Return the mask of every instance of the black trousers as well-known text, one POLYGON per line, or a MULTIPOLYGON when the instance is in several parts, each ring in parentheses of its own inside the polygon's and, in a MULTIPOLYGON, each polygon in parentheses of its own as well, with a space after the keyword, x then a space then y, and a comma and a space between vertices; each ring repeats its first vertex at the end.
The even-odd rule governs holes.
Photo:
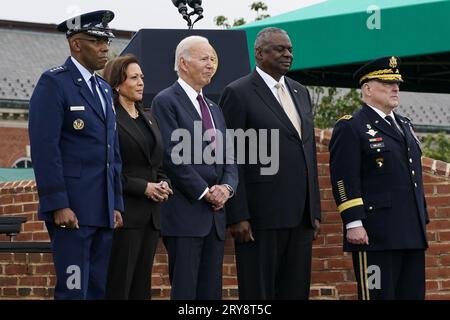
POLYGON ((238 276, 239 296, 240 300, 248 300, 301 299, 305 300, 309 298, 311 271, 312 242, 314 231, 308 222, 304 221, 294 228, 263 230, 253 230, 255 242, 239 243, 235 242, 236 263, 238 276))
POLYGON ((120 228, 114 231, 113 242, 109 266, 106 290, 106 298, 117 300, 138 300, 151 299, 151 275, 154 256, 159 236, 159 231, 155 229, 151 222, 145 226, 140 228, 120 228))
POLYGON ((425 251, 423 250, 401 250, 379 251, 361 251, 352 253, 354 270, 358 286, 358 296, 360 300, 423 300, 425 297, 425 251))

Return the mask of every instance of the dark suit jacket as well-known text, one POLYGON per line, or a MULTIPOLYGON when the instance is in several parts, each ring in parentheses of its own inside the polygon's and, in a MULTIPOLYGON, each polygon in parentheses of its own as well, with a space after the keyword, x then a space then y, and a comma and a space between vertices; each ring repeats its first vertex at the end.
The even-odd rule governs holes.
MULTIPOLYGON (((214 222, 219 238, 225 239, 225 211, 221 210, 217 212, 213 211, 210 204, 203 200, 198 200, 206 188, 218 184, 229 184, 235 191, 238 183, 236 164, 226 164, 226 145, 223 146, 223 156, 222 163, 211 164, 201 163, 196 164, 194 160, 195 154, 194 146, 196 137, 194 133, 194 121, 201 126, 201 118, 186 93, 176 81, 172 86, 160 92, 154 99, 152 105, 152 111, 159 123, 165 148, 164 157, 164 167, 173 185, 174 194, 172 198, 162 205, 162 235, 169 236, 202 237, 208 235, 214 222), (171 155, 173 148, 183 140, 171 141, 171 135, 177 129, 184 129, 184 133, 189 133, 187 140, 193 148, 187 163, 179 164, 174 163, 171 155)), ((210 109, 214 122, 217 131, 225 135, 226 127, 222 113, 219 107, 209 99, 205 99, 210 109)), ((202 147, 207 146, 204 142, 202 147)))
POLYGON ((361 109, 355 112, 352 117, 343 118, 336 123, 330 143, 330 170, 334 196, 344 224, 344 251, 375 250, 420 249, 427 247, 425 226, 428 221, 422 178, 421 155, 420 147, 414 133, 409 119, 395 114, 396 120, 401 127, 405 137, 395 132, 393 128, 373 110, 364 104, 361 109), (361 219, 369 238, 369 245, 351 245, 346 240, 346 223, 361 219))
MULTIPOLYGON (((308 91, 300 84, 286 77, 285 80, 302 121, 302 140, 279 103, 265 82, 256 71, 229 84, 224 91, 219 102, 223 110, 228 128, 237 129, 279 129, 279 169, 277 173, 272 175, 261 175, 260 169, 265 166, 260 163, 239 165, 239 185, 235 196, 227 204, 227 221, 229 225, 249 218, 253 228, 264 229, 284 228, 293 227, 299 224, 305 212, 309 220, 314 227, 314 218, 320 219, 320 199, 317 174, 316 149, 311 103, 308 91)), ((272 145, 269 141, 266 146, 271 151, 272 145)), ((260 144, 257 149, 259 154, 260 150, 260 144)), ((250 147, 247 143, 246 150, 250 147)))
POLYGON ((53 221, 53 214, 56 209, 71 208, 76 215, 80 225, 112 228, 114 224, 113 209, 123 211, 122 190, 120 176, 121 164, 115 118, 112 106, 111 88, 105 80, 97 76, 100 91, 105 101, 106 116, 101 105, 96 104, 93 94, 79 71, 69 57, 64 65, 51 69, 43 74, 37 84, 30 101, 29 118, 29 130, 32 160, 39 196, 39 218, 48 221, 53 221))
POLYGON ((138 108, 140 116, 144 118, 147 125, 154 137, 155 144, 152 153, 139 129, 127 112, 122 106, 118 105, 116 108, 116 115, 119 133, 120 151, 123 163, 122 170, 122 178, 124 202, 125 211, 123 215, 124 227, 136 228, 144 226, 152 219, 155 228, 160 230, 160 204, 149 199, 144 194, 148 182, 158 182, 164 180, 171 184, 162 169, 163 151, 162 138, 156 121, 150 113, 138 108))

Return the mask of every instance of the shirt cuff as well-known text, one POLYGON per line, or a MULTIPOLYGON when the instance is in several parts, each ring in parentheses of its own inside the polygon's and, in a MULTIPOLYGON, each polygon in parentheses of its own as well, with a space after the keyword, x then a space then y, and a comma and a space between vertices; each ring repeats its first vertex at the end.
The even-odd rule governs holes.
POLYGON ((208 186, 198 199, 199 200, 201 200, 206 194, 209 190, 208 186))
POLYGON ((346 223, 346 227, 347 231, 349 229, 363 226, 362 221, 360 220, 355 220, 357 221, 353 221, 347 224, 346 223))

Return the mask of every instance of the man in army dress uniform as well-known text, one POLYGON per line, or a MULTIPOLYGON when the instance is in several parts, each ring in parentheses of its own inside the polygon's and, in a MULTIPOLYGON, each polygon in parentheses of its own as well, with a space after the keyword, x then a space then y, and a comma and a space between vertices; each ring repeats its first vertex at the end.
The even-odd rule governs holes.
POLYGON ((366 64, 353 75, 361 87, 363 106, 351 116, 344 116, 336 123, 330 144, 330 169, 334 197, 344 225, 344 251, 352 252, 354 269, 358 287, 359 299, 425 299, 425 249, 427 248, 426 225, 429 221, 427 212, 422 180, 421 153, 420 144, 414 132, 410 120, 392 111, 399 105, 399 85, 403 81, 399 69, 400 59, 394 56, 381 58, 366 64))
POLYGON ((115 119, 110 85, 93 72, 103 68, 106 63, 109 46, 109 39, 114 37, 108 25, 115 15, 110 11, 96 11, 65 21, 58 26, 58 30, 66 33, 70 48, 71 55, 62 66, 50 69, 41 76, 30 101, 29 120, 29 130, 32 159, 40 202, 38 212, 40 219, 45 220, 51 241, 53 257, 57 279, 55 290, 55 299, 104 299, 107 268, 112 240, 113 228, 120 226, 122 222, 120 213, 123 209, 120 175, 121 165, 115 119))

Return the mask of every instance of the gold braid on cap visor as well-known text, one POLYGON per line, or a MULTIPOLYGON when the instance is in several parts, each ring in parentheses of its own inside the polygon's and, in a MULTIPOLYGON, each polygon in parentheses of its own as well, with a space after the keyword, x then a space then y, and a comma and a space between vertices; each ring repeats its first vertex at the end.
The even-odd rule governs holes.
POLYGON ((360 84, 365 80, 378 79, 384 81, 382 80, 389 81, 396 81, 403 82, 402 76, 400 75, 398 69, 394 74, 392 69, 385 69, 381 70, 377 70, 369 73, 360 78, 359 82, 360 84))

